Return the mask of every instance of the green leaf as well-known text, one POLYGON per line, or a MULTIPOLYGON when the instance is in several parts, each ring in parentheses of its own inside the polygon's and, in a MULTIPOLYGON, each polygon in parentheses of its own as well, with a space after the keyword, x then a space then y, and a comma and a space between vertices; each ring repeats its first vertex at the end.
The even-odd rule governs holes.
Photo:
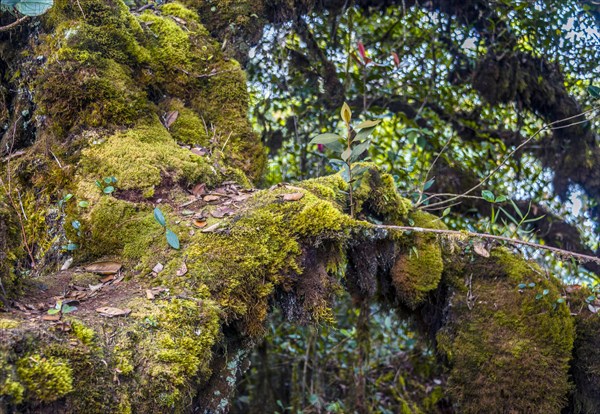
POLYGON ((450 213, 451 209, 450 207, 449 207, 445 209, 442 214, 442 217, 444 217, 448 215, 450 213))
POLYGON ((381 120, 370 120, 359 123, 358 125, 356 125, 355 129, 373 128, 374 127, 381 123, 381 120))
POLYGON ((349 182, 350 178, 350 170, 348 165, 346 164, 345 163, 343 167, 342 173, 341 175, 345 182, 349 182))
POLYGON ((112 181, 111 177, 106 177, 102 180, 107 184, 111 184, 112 182, 112 181))
POLYGON ((331 144, 338 141, 343 138, 340 135, 332 133, 326 133, 315 136, 309 143, 310 144, 321 144, 326 145, 331 144))
POLYGON ((482 197, 487 201, 492 203, 495 201, 495 197, 493 193, 491 191, 487 190, 483 190, 481 193, 482 197))
POLYGON ((347 103, 344 102, 344 103, 341 110, 341 117, 344 122, 348 125, 349 125, 351 120, 352 114, 351 110, 347 103))
POLYGON ((532 282, 528 284, 528 287, 532 288, 536 286, 537 285, 533 282, 532 282))
POLYGON ((180 249, 180 245, 178 237, 174 232, 169 229, 166 229, 166 238, 168 243, 172 248, 176 249, 180 249))
POLYGON ((54 315, 59 313, 60 311, 60 309, 52 308, 47 311, 47 313, 50 315, 54 315))
POLYGON ((365 128, 360 130, 356 135, 352 141, 353 142, 359 141, 359 142, 363 141, 369 137, 374 130, 375 128, 373 127, 371 128, 365 128))
POLYGON ((79 230, 81 226, 80 222, 76 220, 75 220, 71 222, 73 229, 79 230))
POLYGON ((595 295, 591 295, 586 298, 586 302, 590 303, 596 300, 596 296, 595 295))
POLYGON ((364 166, 356 165, 352 167, 352 172, 353 176, 359 176, 363 174, 368 168, 369 167, 364 166))
POLYGON ((522 283, 521 282, 518 286, 519 289, 524 289, 528 286, 526 284, 522 283))
POLYGON ((22 0, 14 6, 22 14, 28 16, 38 16, 43 14, 50 9, 53 5, 53 0, 22 0))
POLYGON ((423 187, 423 191, 426 191, 434 184, 435 180, 436 179, 431 179, 425 183, 423 187))
POLYGON ((535 296, 535 300, 540 300, 543 296, 543 295, 539 293, 535 296))
POLYGON ((113 186, 108 186, 103 189, 103 193, 107 194, 111 194, 115 190, 113 186))
POLYGON ((78 309, 74 306, 70 306, 65 304, 62 308, 62 312, 63 314, 67 314, 72 312, 78 309))
POLYGON ((506 196, 502 195, 497 197, 496 196, 495 202, 498 203, 504 202, 507 201, 508 198, 506 196))
POLYGON ((333 142, 326 144, 322 144, 324 145, 331 150, 337 153, 341 153, 346 147, 343 143, 338 140, 338 141, 333 142))
POLYGON ((166 221, 164 216, 161 210, 157 207, 154 210, 154 217, 155 219, 161 226, 166 227, 166 221))
POLYGON ((549 289, 544 289, 543 291, 543 295, 545 296, 549 294, 549 289))
POLYGON ((343 161, 347 161, 351 155, 352 150, 349 148, 347 148, 343 153, 342 151, 341 158, 343 161))
POLYGON ((557 303, 564 303, 565 301, 565 299, 563 298, 559 298, 558 300, 557 298, 557 303))
POLYGON ((362 143, 353 148, 351 152, 350 159, 351 161, 355 161, 366 151, 367 151, 370 145, 370 141, 366 141, 362 143))
POLYGON ((589 94, 594 98, 596 99, 600 98, 600 87, 592 85, 589 85, 587 89, 589 94))
POLYGON ((80 201, 79 200, 78 206, 81 208, 85 208, 89 207, 89 202, 84 200, 80 201))
POLYGON ((78 247, 78 245, 74 243, 69 243, 63 246, 62 246, 64 250, 71 251, 73 251, 77 249, 78 247))

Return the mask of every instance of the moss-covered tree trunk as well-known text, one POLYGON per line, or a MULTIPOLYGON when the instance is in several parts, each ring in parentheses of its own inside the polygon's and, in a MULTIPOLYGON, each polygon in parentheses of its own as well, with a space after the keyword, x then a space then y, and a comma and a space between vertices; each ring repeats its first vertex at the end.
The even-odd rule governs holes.
MULTIPOLYGON (((251 190, 263 174, 264 151, 246 116, 248 101, 244 72, 233 56, 241 58, 266 21, 285 18, 290 3, 194 0, 131 11, 122 1, 59 0, 46 16, 0 35, 2 76, 0 110, 5 131, 1 137, 0 200, 0 297, 6 311, 0 320, 0 412, 138 413, 191 412, 226 412, 237 379, 247 366, 246 356, 263 334, 266 319, 272 306, 279 306, 286 317, 299 323, 331 321, 332 300, 344 288, 358 301, 382 301, 408 315, 418 315, 424 332, 432 333, 449 374, 447 393, 460 412, 560 412, 572 395, 571 412, 598 412, 597 317, 584 310, 582 293, 559 302, 565 293, 559 283, 534 266, 499 248, 488 258, 470 256, 460 241, 382 230, 368 224, 373 218, 382 223, 440 227, 435 217, 414 210, 398 195, 391 177, 370 166, 356 194, 356 220, 347 215, 347 184, 338 175, 260 191, 251 190), (177 235, 180 249, 169 247, 165 227, 177 235), (158 207, 166 218, 163 226, 153 210, 158 207), (582 330, 573 347, 576 327, 582 330), (107 318, 112 311, 126 316, 107 318), (56 303, 60 312, 47 313, 56 303), (121 266, 116 274, 106 269, 121 266)), ((301 11, 308 1, 293 5, 301 11)))

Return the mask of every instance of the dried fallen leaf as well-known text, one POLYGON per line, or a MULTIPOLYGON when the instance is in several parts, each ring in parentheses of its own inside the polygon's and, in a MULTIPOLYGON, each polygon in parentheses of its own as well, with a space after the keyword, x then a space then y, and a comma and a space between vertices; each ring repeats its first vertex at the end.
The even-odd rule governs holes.
POLYGON ((566 287, 566 292, 568 293, 572 293, 574 292, 582 289, 582 286, 578 284, 574 284, 576 285, 570 285, 566 287))
POLYGON ((590 304, 588 304, 588 308, 591 312, 595 314, 596 313, 600 310, 600 308, 598 307, 596 307, 590 304))
POLYGON ((47 321, 56 321, 60 320, 61 316, 60 312, 56 314, 51 315, 49 314, 45 314, 42 316, 42 320, 47 321))
POLYGON ((172 125, 177 119, 179 114, 178 111, 170 111, 165 116, 164 121, 164 125, 168 130, 172 125))
POLYGON ((196 196, 197 197, 199 197, 205 194, 206 194, 206 184, 204 183, 200 183, 196 185, 195 185, 192 190, 192 194, 196 196))
POLYGON ((217 229, 220 225, 220 223, 216 223, 212 225, 202 230, 200 230, 204 233, 208 233, 216 231, 217 229))
POLYGON ((220 200, 221 197, 216 195, 208 195, 203 198, 203 199, 205 202, 209 202, 216 201, 220 200))
POLYGON ((155 298, 155 296, 151 289, 147 289, 146 292, 147 299, 152 300, 156 299, 155 298))
POLYGON ((161 263, 157 263, 152 270, 153 272, 158 274, 159 273, 164 269, 164 267, 161 263))
POLYGON ((95 273, 102 275, 109 275, 116 274, 122 267, 121 263, 110 261, 104 261, 100 262, 96 262, 91 264, 84 267, 85 271, 95 273))
POLYGON ((283 198, 284 201, 297 201, 303 198, 304 197, 304 193, 298 192, 297 193, 293 193, 283 194, 282 198, 283 198))
POLYGON ((104 285, 104 283, 99 283, 101 284, 93 285, 89 285, 89 288, 91 292, 97 291, 97 290, 101 289, 104 285))
POLYGON ((101 316, 112 317, 126 316, 130 314, 132 310, 127 308, 123 309, 122 309, 114 307, 101 307, 96 309, 96 313, 97 311, 101 316))
POLYGON ((105 277, 99 280, 101 281, 99 282, 106 283, 115 279, 115 275, 110 275, 105 277))
POLYGON ((183 262, 180 268, 177 270, 176 275, 179 276, 184 276, 188 271, 188 270, 187 266, 185 262, 183 262))
POLYGON ((199 156, 205 156, 207 153, 208 155, 208 150, 204 148, 198 147, 196 147, 191 149, 191 152, 199 156))
POLYGON ((207 221, 199 219, 195 219, 194 221, 193 219, 193 225, 198 228, 203 228, 207 225, 207 221))
POLYGON ((485 245, 481 242, 475 242, 473 246, 475 253, 481 256, 486 258, 490 257, 490 253, 488 251, 485 247, 485 245))

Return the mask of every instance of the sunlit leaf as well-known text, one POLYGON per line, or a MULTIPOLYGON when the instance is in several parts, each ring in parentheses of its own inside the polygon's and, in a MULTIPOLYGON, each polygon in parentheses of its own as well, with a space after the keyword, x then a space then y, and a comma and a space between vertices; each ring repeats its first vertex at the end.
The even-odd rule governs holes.
POLYGON ((315 136, 309 143, 310 144, 321 144, 325 145, 330 144, 336 142, 342 138, 340 135, 331 133, 326 133, 315 136))

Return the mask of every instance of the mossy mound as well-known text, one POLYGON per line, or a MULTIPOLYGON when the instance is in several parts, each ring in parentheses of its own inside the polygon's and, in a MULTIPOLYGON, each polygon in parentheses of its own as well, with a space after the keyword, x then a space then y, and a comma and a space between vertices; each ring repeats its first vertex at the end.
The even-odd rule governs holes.
POLYGON ((549 278, 534 265, 501 248, 496 248, 489 259, 479 258, 465 269, 467 292, 457 292, 449 297, 447 324, 437 335, 438 350, 447 360, 449 368, 449 394, 457 403, 461 413, 505 413, 509 412, 532 413, 560 413, 566 402, 570 386, 568 373, 575 332, 569 309, 565 304, 558 301, 560 294, 558 283, 549 278))
MULTIPOLYGON (((409 308, 414 310, 423 303, 428 293, 437 288, 441 280, 444 267, 440 243, 435 235, 418 233, 409 239, 410 249, 406 244, 402 247, 390 272, 393 285, 401 302, 409 308)), ((428 213, 420 211, 414 211, 408 217, 408 221, 413 223, 414 227, 445 229, 445 225, 436 217, 428 213)))

